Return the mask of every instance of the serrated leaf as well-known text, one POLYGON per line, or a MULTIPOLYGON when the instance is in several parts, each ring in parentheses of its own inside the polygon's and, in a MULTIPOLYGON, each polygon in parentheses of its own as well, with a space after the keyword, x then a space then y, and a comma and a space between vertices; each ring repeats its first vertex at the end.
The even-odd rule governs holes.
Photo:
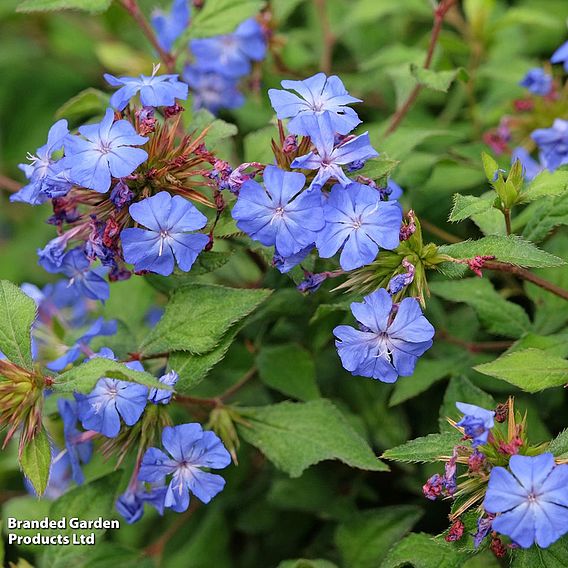
POLYGON ((518 305, 508 301, 495 291, 489 279, 468 278, 463 280, 453 281, 439 281, 430 283, 431 293, 450 301, 466 303, 474 309, 485 329, 495 334, 514 338, 518 338, 530 329, 531 323, 525 310, 518 305))
POLYGON ((564 537, 547 548, 541 548, 535 545, 528 549, 519 549, 514 551, 513 556, 513 560, 511 564, 511 568, 565 568, 568 564, 568 538, 564 537))
POLYGON ((456 222, 469 218, 475 214, 483 213, 491 209, 492 209, 495 196, 487 193, 486 196, 478 197, 467 195, 455 194, 453 206, 449 216, 449 222, 456 222))
MULTIPOLYGON (((263 4, 262 0, 207 0, 203 8, 198 11, 195 15, 188 30, 190 38, 200 38, 232 33, 238 25, 247 19, 257 14, 260 10, 263 4)), ((188 38, 184 35, 180 42, 184 42, 188 38)))
POLYGON ((454 446, 459 443, 461 437, 458 431, 454 430, 453 431, 445 432, 438 434, 432 434, 414 439, 403 444, 385 451, 381 457, 385 459, 412 463, 433 462, 439 461, 440 456, 451 456, 454 446))
MULTIPOLYGON (((411 63, 410 69, 412 74, 419 84, 436 91, 447 92, 450 86, 455 79, 460 70, 458 69, 443 71, 434 71, 411 63)), ((468 75, 462 75, 464 78, 468 75)))
POLYGON ((560 458, 568 458, 568 429, 565 429, 556 436, 550 443, 547 450, 554 454, 555 457, 560 458))
POLYGON ((320 393, 316 381, 315 364, 310 353, 298 345, 288 344, 289 345, 271 346, 262 348, 257 357, 257 363, 260 379, 268 386, 288 396, 301 400, 311 400, 319 397, 320 393))
POLYGON ((36 303, 20 289, 9 281, 0 280, 0 351, 13 363, 28 370, 32 370, 31 337, 31 328, 36 316, 36 303))
POLYGON ((247 424, 238 424, 238 430, 241 437, 249 443, 258 448, 275 466, 293 477, 299 477, 306 468, 323 460, 337 459, 352 467, 374 471, 387 471, 388 467, 376 457, 369 445, 353 428, 336 406, 328 400, 321 399, 313 401, 300 403, 285 402, 269 406, 239 409, 247 424))
POLYGON ((138 383, 150 387, 158 387, 164 390, 173 390, 167 386, 161 383, 152 375, 146 372, 136 371, 128 368, 122 363, 108 359, 102 358, 94 358, 72 368, 56 377, 52 388, 55 392, 64 393, 76 392, 83 393, 87 393, 92 390, 100 378, 106 377, 138 383))
POLYGON ((568 190, 568 171, 560 169, 553 172, 545 170, 538 174, 520 194, 519 203, 527 203, 545 197, 562 195, 568 190))
POLYGON ((47 434, 43 427, 38 434, 24 447, 20 461, 20 465, 24 474, 32 484, 37 495, 42 497, 47 487, 50 473, 51 463, 51 450, 49 440, 47 434))
POLYGON ((503 355, 494 361, 476 366, 475 370, 483 374, 495 377, 508 382, 523 390, 533 393, 549 388, 562 386, 568 383, 568 361, 559 357, 554 356, 547 352, 537 349, 529 349, 503 355))
POLYGON ((490 235, 477 240, 469 240, 454 244, 439 247, 439 252, 456 259, 465 259, 472 258, 478 255, 486 255, 495 256, 497 260, 523 267, 547 267, 560 266, 566 263, 563 259, 541 250, 532 243, 515 235, 504 236, 496 235, 490 235))
POLYGON ((163 316, 141 345, 141 352, 146 355, 174 351, 188 351, 195 354, 203 354, 215 349, 229 328, 249 315, 265 300, 270 296, 271 291, 263 289, 240 289, 211 285, 194 284, 175 291, 168 302, 163 316))
POLYGON ((440 539, 433 538, 432 535, 421 533, 414 533, 407 536, 393 547, 390 551, 385 561, 381 564, 381 568, 400 568, 410 566, 417 568, 460 568, 468 558, 468 554, 457 551, 456 548, 440 539))
POLYGON ((402 505, 368 510, 357 514, 338 526, 335 536, 335 543, 340 552, 343 559, 343 565, 352 568, 376 568, 386 556, 390 548, 406 534, 422 516, 422 512, 420 508, 408 505, 402 505))
POLYGON ((87 11, 93 13, 103 12, 110 7, 112 0, 24 0, 16 10, 19 12, 53 11, 58 10, 71 9, 87 11))
POLYGON ((528 206, 526 209, 534 208, 523 230, 522 237, 533 242, 541 242, 556 226, 568 225, 568 193, 554 198, 543 199, 528 206))

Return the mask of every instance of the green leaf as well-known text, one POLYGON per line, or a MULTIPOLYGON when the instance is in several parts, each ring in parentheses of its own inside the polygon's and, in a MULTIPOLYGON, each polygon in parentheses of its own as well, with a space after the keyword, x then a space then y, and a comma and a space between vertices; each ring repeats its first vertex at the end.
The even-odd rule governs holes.
POLYGON ((390 551, 385 561, 381 564, 381 568, 400 568, 410 566, 417 568, 460 568, 468 557, 467 553, 461 553, 449 544, 440 539, 435 539, 431 535, 422 533, 414 533, 407 536, 393 547, 390 551))
POLYGON ((388 178, 400 161, 388 158, 383 152, 379 157, 367 161, 362 169, 357 171, 355 175, 360 175, 375 180, 380 180, 388 178))
MULTIPOLYGON (((195 38, 209 37, 233 32, 237 26, 245 20, 257 14, 260 10, 263 4, 262 0, 207 0, 203 8, 196 13, 192 21, 189 29, 190 37, 195 38)), ((185 36, 182 41, 186 40, 185 36)))
POLYGON ((9 281, 0 280, 0 351, 13 363, 30 371, 33 365, 31 351, 31 328, 36 316, 36 303, 20 289, 9 281))
POLYGON ((540 249, 530 242, 515 235, 504 236, 496 235, 490 235, 477 240, 469 240, 459 243, 439 247, 439 252, 450 256, 456 259, 465 259, 472 258, 478 255, 490 255, 495 256, 497 260, 524 267, 545 267, 560 266, 567 263, 563 260, 540 249))
POLYGON ((475 214, 483 213, 492 209, 495 196, 489 193, 482 197, 478 197, 467 195, 455 194, 453 207, 449 217, 449 222, 457 222, 469 218, 475 214))
POLYGON ((460 73, 460 78, 467 79, 467 73, 464 74, 465 70, 458 69, 443 71, 435 71, 413 64, 411 64, 410 68, 412 75, 416 78, 417 82, 425 87, 432 89, 436 91, 447 92, 451 84, 460 73))
POLYGON ((170 355, 168 364, 169 368, 176 371, 179 376, 178 382, 176 384, 176 391, 182 394, 188 393, 205 379, 210 370, 223 359, 234 340, 241 326, 235 326, 223 337, 219 343, 213 350, 203 354, 193 354, 189 352, 181 351, 175 351, 170 355))
POLYGON ((243 319, 257 308, 271 294, 271 290, 257 289, 240 289, 211 285, 193 284, 175 291, 167 304, 164 315, 142 344, 141 351, 145 356, 167 351, 187 351, 197 354, 207 353, 216 347, 230 327, 243 319))
POLYGON ((24 0, 17 9, 18 12, 52 11, 56 10, 71 9, 82 10, 94 13, 102 12, 106 10, 110 7, 112 0, 24 0))
POLYGON ((257 363, 260 379, 268 386, 288 396, 301 400, 308 400, 319 398, 320 394, 316 381, 315 364, 310 353, 298 345, 290 344, 278 346, 270 346, 262 348, 257 358, 257 363))
POLYGON ((72 368, 56 377, 53 387, 54 392, 65 393, 75 392, 84 393, 90 392, 94 387, 100 378, 106 377, 138 383, 150 387, 158 387, 164 390, 173 390, 160 382, 152 375, 146 372, 131 370, 123 363, 107 359, 98 357, 85 362, 72 368))
POLYGON ((55 119, 67 119, 72 125, 82 123, 94 117, 102 116, 109 105, 109 95, 95 88, 87 88, 70 99, 59 108, 55 114, 55 119))
POLYGON ((535 545, 528 549, 519 549, 514 551, 513 560, 511 564, 511 568, 565 568, 568 564, 568 538, 565 537, 548 547, 543 549, 535 545))
POLYGON ((24 448, 20 461, 21 468, 24 474, 29 480, 33 486, 38 496, 42 496, 47 487, 50 473, 51 463, 51 450, 49 440, 47 434, 43 428, 24 448))
POLYGON ((389 406, 395 406, 418 395, 427 390, 430 386, 451 374, 456 370, 456 360, 449 357, 444 359, 436 360, 420 359, 417 364, 411 377, 401 377, 395 384, 394 390, 389 402, 389 406))
POLYGON ((555 198, 543 199, 530 205, 524 211, 531 211, 531 214, 526 225, 523 230, 522 236, 526 239, 535 242, 541 242, 556 226, 568 225, 568 192, 555 198))
POLYGON ((453 281, 440 281, 430 283, 430 289, 432 293, 447 300, 457 302, 463 302, 470 306, 474 309, 485 329, 495 334, 514 338, 518 338, 530 329, 531 323, 525 310, 518 305, 504 299, 499 293, 495 291, 489 279, 468 278, 463 280, 453 281))
POLYGON ((343 565, 352 568, 376 568, 387 555, 390 548, 403 537, 422 516, 422 510, 416 506, 402 505, 368 510, 355 515, 346 522, 339 525, 335 535, 335 542, 343 559, 343 565))
POLYGON ((337 459, 352 467, 375 471, 387 471, 388 467, 376 457, 366 441, 357 433, 339 410, 329 400, 321 399, 304 403, 285 402, 269 406, 240 409, 238 410, 248 424, 238 424, 238 430, 243 439, 259 449, 277 467, 293 477, 299 477, 306 468, 326 459, 337 459))
MULTIPOLYGON (((217 118, 206 109, 201 109, 194 113, 188 113, 188 120, 191 120, 187 125, 188 129, 198 134, 206 128, 209 128, 205 137, 205 141, 209 150, 213 150, 220 142, 237 134, 238 130, 236 125, 217 118)), ((194 19, 190 29, 194 29, 195 23, 194 19)), ((199 12, 203 12, 205 8, 199 12)))
POLYGON ((508 382, 525 391, 533 393, 549 388, 562 386, 568 383, 568 361, 559 357, 554 356, 547 352, 537 349, 529 349, 503 355, 494 361, 476 366, 475 370, 483 374, 495 377, 508 382))
POLYGON ((555 457, 560 458, 568 458, 568 428, 564 430, 553 439, 548 447, 548 451, 554 454, 555 457))
POLYGON ((338 568, 336 564, 324 559, 295 559, 293 560, 286 560, 278 564, 277 568, 338 568))
POLYGON ((491 183, 493 183, 495 175, 499 170, 498 164, 493 157, 486 153, 487 152, 482 152, 481 157, 482 155, 482 160, 484 171, 488 181, 491 183))
POLYGON ((440 456, 447 456, 451 455, 454 447, 459 441, 461 437, 458 431, 455 430, 438 434, 432 434, 411 440, 401 445, 385 451, 381 457, 388 460, 414 463, 429 462, 434 462, 439 461, 440 456))
POLYGON ((553 172, 546 170, 537 175, 520 195, 519 203, 527 203, 548 196, 558 196, 565 193, 568 188, 568 170, 559 169, 553 172))

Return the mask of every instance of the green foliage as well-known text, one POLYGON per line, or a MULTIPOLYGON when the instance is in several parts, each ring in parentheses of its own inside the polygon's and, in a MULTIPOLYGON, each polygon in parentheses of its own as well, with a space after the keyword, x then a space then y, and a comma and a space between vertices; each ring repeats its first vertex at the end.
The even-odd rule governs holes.
POLYGON ((374 471, 385 471, 389 468, 376 457, 367 443, 352 427, 336 406, 328 400, 321 399, 304 403, 283 402, 279 404, 238 410, 246 422, 239 423, 238 432, 245 440, 259 449, 278 468, 286 472, 292 477, 299 477, 305 469, 323 460, 337 459, 352 467, 374 471))
POLYGON ((40 496, 44 494, 49 480, 51 461, 51 449, 47 434, 43 428, 24 448, 21 456, 20 463, 24 475, 28 478, 35 490, 37 495, 40 496))
POLYGON ((19 12, 38 12, 68 9, 82 10, 94 13, 105 11, 110 7, 112 0, 24 0, 17 8, 19 12))
POLYGON ((32 367, 31 342, 30 331, 36 314, 35 302, 16 286, 10 282, 3 279, 0 283, 0 349, 11 362, 30 371, 32 367))
POLYGON ((471 217, 476 214, 483 213, 492 209, 495 196, 489 193, 481 197, 477 197, 469 195, 454 194, 454 203, 449 217, 449 221, 454 222, 460 221, 471 217))
POLYGON ((243 319, 258 307, 271 294, 269 290, 256 290, 236 289, 217 286, 194 284, 178 289, 172 296, 166 307, 165 313, 157 325, 143 341, 140 349, 142 354, 149 355, 172 350, 188 351, 195 354, 207 353, 216 347, 230 327, 243 319))
POLYGON ((382 457, 389 460, 414 463, 427 462, 434 462, 439 460, 440 456, 446 456, 451 455, 453 448, 457 443, 461 437, 457 431, 452 431, 439 434, 430 434, 427 436, 415 439, 388 450, 383 453, 382 457))
POLYGON ((344 565, 354 568, 372 568, 380 565, 381 561, 385 558, 390 548, 395 544, 409 531, 422 515, 421 511, 418 507, 410 506, 394 506, 368 510, 353 517, 338 526, 335 536, 335 541, 343 559, 344 565))
POLYGON ((528 349, 503 355, 494 361, 476 366, 475 368, 478 372, 504 380, 527 392, 537 392, 549 388, 562 386, 568 383, 568 360, 553 356, 549 353, 538 349, 528 349))
POLYGON ((523 550, 522 549, 515 551, 514 557, 510 567, 515 568, 564 568, 568 563, 568 539, 564 537, 546 549, 542 549, 536 546, 529 549, 523 550))
POLYGON ((70 99, 56 111, 55 118, 60 119, 67 119, 71 125, 80 124, 92 118, 104 115, 105 110, 109 105, 110 98, 109 95, 97 89, 91 88, 87 88, 70 99))
POLYGON ((411 73, 421 85, 436 91, 447 92, 450 86, 456 78, 466 81, 467 79, 467 72, 463 69, 457 69, 445 71, 433 71, 417 65, 411 64, 411 73))
MULTIPOLYGON (((203 9, 197 12, 189 29, 190 37, 207 37, 230 33, 234 31, 238 24, 258 13, 263 3, 261 0, 208 0, 203 9)), ((183 40, 188 39, 184 37, 183 40)))
POLYGON ((553 172, 545 170, 535 177, 528 185, 524 191, 520 194, 520 203, 531 202, 544 197, 557 196, 565 194, 568 188, 568 171, 564 169, 560 169, 553 172))

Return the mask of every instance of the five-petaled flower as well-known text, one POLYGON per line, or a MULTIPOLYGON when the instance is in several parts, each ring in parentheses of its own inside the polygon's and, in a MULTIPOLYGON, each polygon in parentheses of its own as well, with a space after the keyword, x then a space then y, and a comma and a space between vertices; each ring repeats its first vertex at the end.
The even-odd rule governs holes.
POLYGON ((163 483, 168 475, 172 476, 168 484, 164 502, 164 506, 180 513, 188 509, 191 492, 204 503, 208 503, 225 487, 225 480, 219 475, 203 471, 202 468, 223 469, 231 463, 231 456, 215 433, 203 430, 200 424, 192 423, 169 427, 165 427, 162 434, 162 444, 168 454, 157 448, 151 447, 144 454, 138 476, 138 480, 153 483, 163 483))
POLYGON ((351 304, 352 313, 363 328, 358 330, 346 325, 337 326, 333 331, 337 339, 335 343, 344 368, 355 375, 375 378, 387 383, 395 382, 399 376, 409 376, 413 373, 418 358, 433 344, 434 328, 424 316, 415 298, 404 298, 397 307, 393 306, 392 298, 386 290, 381 288, 364 298, 364 302, 351 304))
POLYGON ((509 460, 509 470, 502 467, 495 467, 491 470, 488 487, 483 505, 487 513, 499 514, 492 522, 492 529, 511 538, 518 545, 526 549, 535 543, 544 549, 568 532, 568 464, 556 465, 551 452, 535 456, 514 455, 509 460))
POLYGON ((324 204, 323 211, 325 219, 325 227, 317 234, 316 243, 320 256, 324 258, 330 258, 341 249, 340 264, 343 270, 352 270, 368 264, 374 260, 379 252, 379 247, 391 250, 399 246, 399 233, 402 220, 402 209, 396 201, 382 202, 380 193, 371 187, 354 182, 345 188, 338 184, 334 186, 324 204))
POLYGON ((277 114, 278 119, 291 119, 288 123, 288 129, 291 133, 309 136, 311 122, 304 120, 309 116, 320 117, 325 114, 329 115, 333 130, 339 134, 347 134, 362 122, 355 111, 346 105, 361 101, 348 93, 339 77, 335 76, 328 77, 323 73, 319 73, 302 81, 285 80, 280 83, 285 90, 270 89, 268 93, 271 103, 277 114), (287 91, 292 89, 296 94, 287 91))
POLYGON ((62 166, 69 169, 68 177, 74 184, 103 193, 107 192, 111 185, 111 177, 120 178, 130 175, 149 157, 144 149, 134 147, 145 143, 148 139, 137 134, 131 123, 125 120, 114 121, 114 112, 111 108, 107 110, 101 123, 85 125, 78 128, 79 132, 84 138, 77 136, 69 136, 66 140, 65 146, 66 154, 62 161, 62 166))
POLYGON ((172 196, 166 192, 161 192, 153 196, 131 205, 129 211, 132 218, 146 228, 127 228, 122 231, 121 237, 125 261, 135 265, 136 271, 147 270, 166 276, 173 272, 175 260, 181 270, 186 272, 190 270, 197 257, 209 241, 208 235, 191 233, 193 231, 203 228, 207 222, 207 218, 190 202, 180 196, 172 196))
POLYGON ((240 190, 238 200, 233 209, 232 213, 238 227, 254 239, 266 246, 274 245, 280 255, 287 258, 314 243, 317 231, 323 229, 324 221, 321 204, 322 198, 321 191, 314 189, 302 192, 307 178, 299 172, 286 172, 274 166, 267 166, 264 171, 264 188, 254 180, 245 181, 240 190))

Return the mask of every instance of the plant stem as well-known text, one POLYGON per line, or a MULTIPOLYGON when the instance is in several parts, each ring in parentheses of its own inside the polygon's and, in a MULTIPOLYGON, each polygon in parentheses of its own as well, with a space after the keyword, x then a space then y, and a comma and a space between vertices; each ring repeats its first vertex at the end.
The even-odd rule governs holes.
MULTIPOLYGON (((425 61, 423 65, 423 69, 430 69, 435 48, 437 44, 445 16, 452 6, 455 4, 456 0, 441 0, 434 12, 434 21, 429 44, 425 61)), ((421 83, 417 83, 402 106, 395 112, 385 133, 385 136, 392 134, 398 127, 415 102, 423 87, 421 83)))
POLYGON ((568 290, 560 287, 555 284, 544 279, 531 272, 528 270, 518 266, 498 261, 485 261, 483 268, 496 271, 504 272, 512 274, 522 279, 530 282, 568 301, 568 290))
POLYGON ((320 69, 329 76, 332 66, 333 47, 335 46, 336 38, 331 29, 327 11, 326 0, 313 0, 318 14, 318 18, 321 23, 323 38, 323 43, 322 52, 320 60, 320 69))
POLYGON ((475 353, 491 351, 502 351, 510 347, 514 343, 511 341, 496 341, 474 342, 467 341, 453 336, 444 330, 437 331, 436 337, 443 341, 460 346, 464 348, 471 353, 475 353))
POLYGON ((120 0, 120 3, 136 22, 156 51, 164 64, 168 73, 173 73, 175 70, 175 58, 161 47, 153 29, 138 6, 137 0, 120 0))
POLYGON ((0 174, 0 188, 11 193, 14 193, 20 190, 23 185, 18 182, 4 175, 0 174))
POLYGON ((505 220, 506 230, 507 235, 511 235, 512 231, 511 224, 511 214, 510 209, 506 208, 503 211, 504 216, 505 220))

